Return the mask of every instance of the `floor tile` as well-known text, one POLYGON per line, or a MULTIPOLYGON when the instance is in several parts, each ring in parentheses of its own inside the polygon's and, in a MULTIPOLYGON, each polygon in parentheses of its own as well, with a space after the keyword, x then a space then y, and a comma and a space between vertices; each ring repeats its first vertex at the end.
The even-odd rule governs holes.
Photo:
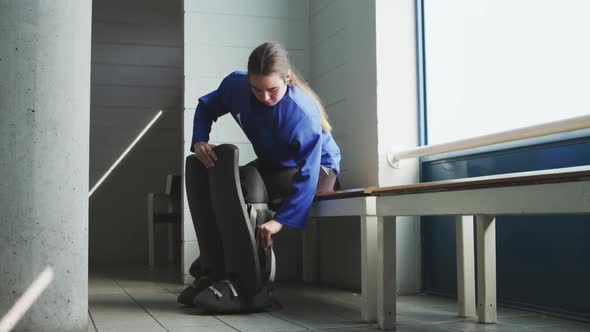
MULTIPOLYGON (((363 322, 360 311, 361 297, 358 293, 302 284, 279 284, 274 293, 276 304, 273 310, 261 313, 240 315, 210 315, 197 308, 189 308, 179 304, 175 298, 185 288, 173 267, 162 271, 132 268, 119 268, 92 274, 89 279, 89 332, 103 332, 116 331, 120 332, 153 331, 185 332, 192 331, 222 332, 249 331, 273 332, 330 331, 357 332, 378 331, 377 324, 373 322, 363 322), (96 331, 92 322, 96 324, 96 331)), ((429 295, 398 296, 397 313, 397 332, 533 332, 590 332, 590 324, 556 318, 520 310, 499 307, 497 324, 480 324, 474 319, 465 319, 457 316, 457 300, 429 295)))
POLYGON ((100 332, 164 332, 168 331, 164 328, 159 326, 157 327, 110 327, 102 328, 101 327, 100 332))
POLYGON ((450 329, 454 331, 469 332, 518 332, 525 331, 526 327, 514 325, 505 324, 500 322, 495 324, 483 324, 479 323, 474 319, 455 322, 451 322, 440 324, 443 327, 450 329))
POLYGON ((528 315, 500 318, 499 321, 503 323, 519 326, 525 327, 532 330, 538 330, 543 328, 547 331, 553 329, 561 328, 562 329, 577 329, 581 328, 586 327, 586 331, 590 331, 590 324, 585 324, 569 320, 567 320, 555 317, 538 314, 533 313, 528 315))
POLYGON ((408 304, 401 302, 397 304, 398 320, 404 321, 412 321, 418 324, 428 324, 449 322, 465 320, 463 318, 459 317, 457 312, 448 310, 439 306, 429 306, 425 307, 420 305, 412 304, 408 304))
POLYGON ((229 327, 225 325, 222 325, 218 326, 209 326, 205 328, 207 329, 197 329, 193 327, 189 327, 171 328, 167 330, 170 332, 198 332, 202 331, 211 332, 236 332, 237 330, 233 328, 229 327))
POLYGON ((93 321, 93 319, 89 311, 88 323, 88 327, 87 331, 90 332, 97 332, 97 330, 93 321))
POLYGON ((281 318, 281 317, 267 313, 252 313, 254 314, 240 315, 228 315, 218 316, 218 318, 230 326, 240 331, 247 332, 260 332, 283 331, 293 331, 305 329, 305 327, 281 318))

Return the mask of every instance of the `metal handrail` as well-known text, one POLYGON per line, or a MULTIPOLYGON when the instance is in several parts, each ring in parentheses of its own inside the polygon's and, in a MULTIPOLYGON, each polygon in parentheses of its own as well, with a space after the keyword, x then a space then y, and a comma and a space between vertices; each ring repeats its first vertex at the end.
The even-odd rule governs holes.
POLYGON ((585 115, 567 119, 536 125, 485 135, 440 144, 430 145, 409 149, 396 149, 393 147, 387 152, 387 159, 390 165, 395 168, 399 168, 399 162, 404 159, 408 159, 462 150, 501 143, 553 134, 582 129, 590 128, 590 115, 585 115))

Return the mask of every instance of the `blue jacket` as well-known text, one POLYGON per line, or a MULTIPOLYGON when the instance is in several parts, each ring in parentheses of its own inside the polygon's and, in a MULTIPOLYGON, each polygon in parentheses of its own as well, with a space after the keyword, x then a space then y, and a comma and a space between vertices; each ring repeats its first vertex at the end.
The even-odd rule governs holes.
POLYGON ((195 114, 191 152, 195 142, 208 142, 212 123, 225 113, 230 113, 238 123, 251 142, 260 163, 275 167, 298 167, 299 171, 293 176, 291 193, 284 201, 274 219, 281 224, 300 229, 304 227, 307 215, 312 204, 317 185, 321 165, 328 167, 339 173, 340 151, 331 134, 322 131, 320 112, 313 98, 298 87, 289 86, 285 95, 276 105, 270 107, 258 102, 252 92, 246 72, 237 71, 225 77, 218 89, 200 98, 195 114))

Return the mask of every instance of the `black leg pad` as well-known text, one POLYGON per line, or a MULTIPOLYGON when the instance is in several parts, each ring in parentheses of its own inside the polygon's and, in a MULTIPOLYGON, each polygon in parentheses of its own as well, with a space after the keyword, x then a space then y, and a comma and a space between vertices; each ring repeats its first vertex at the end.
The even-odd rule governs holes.
POLYGON ((235 278, 235 284, 243 296, 254 296, 262 286, 260 266, 254 234, 254 229, 250 221, 240 184, 239 165, 239 152, 236 146, 225 143, 214 148, 217 159, 215 166, 209 169, 209 185, 212 206, 222 240, 226 271, 230 276, 235 278))
POLYGON ((200 250, 199 265, 200 265, 199 272, 208 274, 212 280, 219 280, 226 277, 222 241, 212 206, 209 188, 210 187, 208 171, 198 159, 193 155, 186 158, 186 172, 185 179, 187 199, 197 238, 200 250))

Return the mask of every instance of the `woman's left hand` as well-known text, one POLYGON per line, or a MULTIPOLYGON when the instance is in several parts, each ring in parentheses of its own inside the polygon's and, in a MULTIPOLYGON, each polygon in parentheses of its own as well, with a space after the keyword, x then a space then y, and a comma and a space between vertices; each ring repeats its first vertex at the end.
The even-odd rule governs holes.
POLYGON ((267 249, 271 246, 272 242, 271 236, 277 233, 282 229, 283 225, 275 220, 271 220, 262 224, 257 227, 256 238, 258 248, 267 249))

